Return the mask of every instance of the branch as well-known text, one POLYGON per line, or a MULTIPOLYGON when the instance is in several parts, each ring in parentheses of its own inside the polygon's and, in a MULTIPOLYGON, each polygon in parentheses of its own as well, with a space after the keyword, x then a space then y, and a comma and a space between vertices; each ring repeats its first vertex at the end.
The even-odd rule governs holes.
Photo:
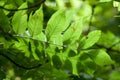
POLYGON ((7 11, 16 11, 25 10, 37 7, 39 6, 47 0, 42 0, 41 2, 29 7, 18 9, 9 9, 2 6, 0 6, 0 9, 3 9, 7 11))
MULTIPOLYGON (((44 41, 32 38, 33 37, 27 37, 18 35, 14 35, 14 37, 25 38, 23 39, 27 38, 26 39, 36 40, 34 41, 44 42, 45 43, 54 45, 59 46, 65 48, 72 48, 68 45, 62 45, 50 42, 46 41, 44 41)), ((90 49, 94 49, 103 48, 107 50, 107 52, 113 51, 114 52, 120 53, 120 51, 119 50, 115 50, 111 48, 120 42, 118 42, 112 45, 112 46, 108 48, 103 45, 96 44, 96 46, 99 48, 88 48, 90 49)), ((89 50, 87 49, 80 49, 83 50, 89 50)), ((79 50, 77 49, 79 48, 75 49, 75 50, 79 50)))
MULTIPOLYGON (((37 65, 29 67, 23 66, 17 63, 13 60, 7 55, 3 53, 0 53, 0 55, 4 57, 11 62, 18 67, 23 69, 28 70, 34 69, 42 66, 42 64, 40 63, 37 65)), ((47 63, 48 63, 48 60, 44 61, 47 63)))
POLYGON ((41 42, 54 45, 59 46, 64 48, 68 48, 68 45, 62 45, 50 42, 46 41, 39 40, 31 37, 22 36, 18 35, 14 35, 14 37, 25 38, 23 39, 28 39, 41 42))

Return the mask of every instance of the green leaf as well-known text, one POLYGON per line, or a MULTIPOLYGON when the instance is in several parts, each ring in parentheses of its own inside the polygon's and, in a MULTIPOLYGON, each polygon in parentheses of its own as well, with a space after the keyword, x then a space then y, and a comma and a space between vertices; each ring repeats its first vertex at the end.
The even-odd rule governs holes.
POLYGON ((0 80, 4 80, 5 79, 6 75, 4 71, 0 70, 0 80))
POLYGON ((44 43, 46 41, 46 37, 44 33, 42 31, 39 35, 35 35, 34 38, 35 39, 39 41, 44 43))
POLYGON ((100 2, 109 2, 113 0, 111 0, 100 0, 100 2))
POLYGON ((94 76, 94 73, 96 69, 96 65, 93 61, 92 59, 88 58, 86 59, 82 61, 81 61, 83 69, 89 74, 89 75, 94 76))
POLYGON ((118 42, 119 42, 119 38, 116 37, 115 34, 111 33, 113 32, 107 31, 106 32, 102 32, 101 37, 97 43, 101 45, 103 45, 107 47, 110 47, 114 44, 118 42), (108 38, 108 36, 109 36, 109 37, 108 38))
POLYGON ((30 15, 28 23, 28 29, 30 33, 31 36, 33 37, 37 35, 40 35, 41 31, 42 33, 43 23, 43 16, 42 5, 32 16, 32 12, 30 15))
POLYGON ((63 45, 62 36, 61 34, 53 36, 52 36, 50 40, 50 41, 51 44, 49 44, 57 47, 60 49, 61 49, 63 45))
POLYGON ((18 5, 20 5, 25 1, 21 0, 15 0, 15 3, 18 5))
POLYGON ((48 40, 51 38, 51 36, 53 36, 53 35, 61 34, 63 30, 65 30, 69 24, 69 23, 71 19, 71 16, 74 13, 71 11, 67 13, 65 12, 65 10, 59 10, 55 13, 52 16, 49 21, 48 20, 47 27, 46 27, 46 36, 47 36, 48 40), (68 17, 68 16, 70 16, 68 17), (70 17, 70 18, 69 18, 70 17))
POLYGON ((79 55, 75 55, 77 56, 71 57, 68 58, 72 65, 72 73, 76 75, 78 75, 77 64, 79 60, 79 55))
POLYGON ((17 41, 14 42, 14 47, 18 48, 18 50, 19 50, 24 53, 25 53, 26 58, 27 57, 30 57, 31 53, 33 55, 34 59, 39 60, 39 56, 37 56, 41 54, 37 51, 37 47, 40 48, 39 50, 43 49, 41 47, 41 45, 39 45, 39 41, 36 47, 35 42, 35 41, 29 39, 19 38, 19 42, 17 41), (37 55, 37 53, 38 53, 38 54, 37 55))
MULTIPOLYGON (((29 52, 33 55, 34 59, 39 60, 39 57, 36 52, 37 49, 35 43, 34 45, 34 41, 30 41, 28 47, 29 45, 30 49, 29 52)), ((38 45, 39 47, 39 44, 38 45)))
POLYGON ((56 53, 54 48, 50 46, 46 48, 45 51, 50 59, 52 59, 52 56, 56 54, 54 53, 56 53))
POLYGON ((118 11, 120 11, 120 3, 119 1, 118 7, 118 11))
POLYGON ((113 80, 120 80, 120 75, 119 71, 115 70, 113 70, 110 75, 110 79, 113 80))
POLYGON ((19 50, 24 53, 25 53, 26 58, 27 57, 30 57, 30 54, 28 45, 29 39, 25 40, 25 39, 20 38, 18 39, 19 41, 20 42, 16 41, 14 43, 14 47, 18 48, 18 50, 19 50))
MULTIPOLYGON (((13 16, 12 21, 13 29, 17 34, 21 34, 24 33, 27 27, 27 16, 26 11, 28 10, 24 10, 20 11, 15 12, 15 14, 13 16)), ((27 3, 23 3, 19 8, 19 9, 22 8, 26 8, 27 7, 27 3)))
POLYGON ((85 42, 83 46, 82 45, 82 49, 86 49, 92 46, 98 41, 101 36, 101 31, 97 30, 95 31, 93 31, 88 34, 86 38, 88 38, 83 42, 85 42))
POLYGON ((52 59, 53 65, 56 67, 54 68, 60 69, 62 66, 62 62, 59 56, 55 55, 53 57, 52 55, 52 59))
POLYGON ((27 2, 34 3, 34 0, 27 0, 27 2))
POLYGON ((0 9, 0 17, 1 15, 0 20, 0 27, 3 28, 4 31, 7 32, 8 32, 10 28, 10 24, 8 23, 10 23, 8 18, 3 11, 3 10, 0 9))
POLYGON ((71 73, 72 71, 72 64, 69 59, 66 59, 63 66, 63 70, 67 73, 71 73))
POLYGON ((91 50, 87 53, 90 58, 98 65, 100 66, 109 65, 113 63, 113 62, 110 57, 104 50, 100 49, 101 50, 91 50))
POLYGON ((63 0, 56 0, 56 3, 58 7, 62 9, 65 8, 65 4, 63 0))
POLYGON ((82 20, 77 20, 79 21, 76 21, 72 24, 71 25, 68 30, 64 33, 63 37, 63 41, 67 41, 69 39, 73 40, 71 41, 73 42, 79 39, 80 36, 82 31, 82 20))

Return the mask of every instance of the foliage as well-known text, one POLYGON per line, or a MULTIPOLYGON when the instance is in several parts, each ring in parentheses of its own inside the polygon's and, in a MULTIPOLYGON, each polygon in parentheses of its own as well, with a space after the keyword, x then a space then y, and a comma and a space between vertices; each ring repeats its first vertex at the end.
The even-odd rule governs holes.
POLYGON ((119 17, 120 5, 119 7, 120 2, 116 0, 68 0, 70 1, 59 0, 53 1, 55 0, 15 0, 17 1, 11 0, 9 1, 5 0, 1 0, 0 3, 0 61, 0 80, 62 80, 109 80, 120 80, 119 73, 120 69, 119 58, 120 49, 119 29, 120 31, 119 22, 119 17))

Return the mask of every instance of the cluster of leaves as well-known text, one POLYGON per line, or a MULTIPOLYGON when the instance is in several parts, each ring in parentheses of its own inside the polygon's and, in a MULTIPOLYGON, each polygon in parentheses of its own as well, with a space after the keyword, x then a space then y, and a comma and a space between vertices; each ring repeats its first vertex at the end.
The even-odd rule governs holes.
MULTIPOLYGON (((93 14, 81 14, 84 12, 78 12, 79 14, 77 15, 77 19, 73 18, 76 13, 76 9, 78 11, 77 7, 72 3, 72 0, 71 1, 72 8, 68 7, 67 6, 65 10, 65 6, 55 12, 50 18, 44 26, 44 16, 47 17, 44 14, 43 5, 40 5, 34 12, 27 10, 27 6, 29 9, 28 2, 33 2, 35 1, 31 0, 27 0, 29 1, 25 2, 22 0, 16 0, 16 2, 15 2, 11 0, 10 4, 5 6, 5 8, 1 7, 0 12, 0 16, 2 16, 0 19, 0 55, 2 63, 0 63, 1 64, 0 69, 0 75, 1 79, 7 79, 5 80, 21 78, 19 79, 38 80, 40 78, 44 80, 50 79, 51 80, 55 80, 68 79, 68 74, 71 75, 75 75, 77 76, 82 75, 83 78, 83 76, 88 74, 93 77, 93 76, 97 76, 96 74, 100 75, 104 69, 105 70, 108 71, 114 63, 115 62, 111 58, 107 52, 118 48, 115 44, 115 49, 111 49, 111 46, 109 49, 109 45, 110 46, 114 44, 113 42, 111 45, 108 44, 112 41, 111 38, 110 38, 111 41, 106 41, 108 35, 111 37, 112 33, 107 32, 104 36, 104 33, 100 30, 94 30, 90 32, 86 32, 89 34, 84 34, 85 28, 84 29, 85 24, 89 24, 89 26, 91 26, 91 22, 87 21, 86 17, 91 16, 93 16, 93 14), (17 10, 13 13, 8 12, 5 10, 11 10, 6 7, 12 5, 11 3, 19 3, 19 8, 13 10, 17 10), (108 46, 108 47, 104 47, 104 44, 108 46), (9 63, 10 60, 13 64, 9 63), (101 72, 97 71, 101 69, 101 72), (36 67, 36 64, 40 64, 38 65, 36 67), (4 71, 7 69, 9 71, 4 71), (27 71, 25 71, 29 69, 31 70, 27 71), (9 66, 8 68, 5 66, 9 66), (7 60, 5 58, 9 59, 7 60), (27 66, 29 67, 24 67, 27 66), (35 73, 34 75, 32 74, 35 73)), ((56 0, 58 7, 61 7, 60 3, 63 1, 59 2, 61 0, 56 0)), ((92 7, 99 1, 95 1, 93 5, 90 0, 89 3, 92 7)), ((111 77, 115 75, 120 75, 115 71, 114 71, 111 77)), ((100 0, 100 3, 105 1, 111 2, 111 0, 100 0)), ((0 5, 5 5, 3 0, 2 2, 1 0, 0 5)), ((119 42, 118 38, 115 42, 119 42)), ((88 75, 86 79, 88 78, 90 80, 88 75)), ((94 22, 93 20, 93 24, 95 24, 94 22)), ((109 54, 112 55, 113 57, 113 54, 109 54)))

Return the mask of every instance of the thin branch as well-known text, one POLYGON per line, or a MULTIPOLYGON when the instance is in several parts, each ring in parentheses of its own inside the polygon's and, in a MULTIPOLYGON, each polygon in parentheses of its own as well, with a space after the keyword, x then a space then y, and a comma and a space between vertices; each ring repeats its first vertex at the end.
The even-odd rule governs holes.
POLYGON ((92 19, 94 15, 94 10, 96 6, 97 5, 93 5, 92 8, 92 12, 90 17, 89 26, 87 32, 88 34, 90 32, 92 24, 92 19))
MULTIPOLYGON (((0 55, 4 57, 11 62, 18 67, 23 69, 28 70, 34 69, 42 66, 42 64, 34 65, 36 66, 27 67, 19 64, 10 58, 10 57, 3 53, 0 53, 0 55)), ((46 64, 48 61, 47 59, 46 64)))
MULTIPOLYGON (((59 46, 65 48, 72 48, 68 45, 64 45, 56 44, 51 42, 45 41, 40 40, 28 37, 20 36, 15 36, 17 37, 29 39, 34 40, 41 42, 42 42, 54 45, 59 46)), ((119 50, 115 50, 111 48, 114 46, 112 46, 108 48, 102 45, 97 44, 95 45, 99 48, 92 48, 84 49, 80 49, 83 50, 94 49, 103 48, 107 50, 107 52, 113 51, 114 52, 120 53, 120 51, 119 50)), ((78 48, 74 49, 77 50, 78 50, 78 48)))
POLYGON ((30 9, 34 8, 39 6, 47 0, 42 0, 41 2, 29 7, 18 9, 9 9, 2 6, 0 6, 0 9, 3 9, 7 11, 17 11, 30 9))
MULTIPOLYGON (((15 65, 20 68, 27 70, 29 70, 41 67, 43 65, 40 63, 34 66, 28 67, 22 65, 18 63, 13 60, 7 55, 3 53, 0 53, 0 55, 4 57, 15 65)), ((48 61, 49 60, 44 61, 47 63, 48 61)))
MULTIPOLYGON (((23 69, 28 70, 34 69, 42 66, 42 64, 39 64, 34 66, 28 67, 21 65, 17 63, 13 60, 7 55, 3 53, 0 53, 0 55, 4 57, 10 61, 11 62, 18 67, 23 69)), ((84 49, 80 49, 83 50, 96 49, 102 48, 106 49, 107 52, 113 51, 114 52, 120 53, 120 51, 112 49, 112 47, 108 48, 102 45, 100 45, 96 44, 96 46, 99 48, 94 48, 84 49)), ((47 43, 59 46, 67 48, 69 48, 69 46, 65 45, 60 45, 48 42, 45 43, 47 43)), ((36 39, 25 37, 18 36, 18 37, 31 39, 34 40, 38 40, 36 39)), ((49 61, 47 60, 44 62, 47 63, 49 61)), ((44 42, 46 41, 41 41, 44 42)), ((38 41, 40 41, 39 39, 38 41)), ((77 48, 76 50, 78 50, 77 48)))
POLYGON ((18 35, 14 35, 14 37, 24 38, 33 40, 46 43, 58 46, 66 48, 69 46, 65 45, 62 45, 50 42, 46 41, 42 41, 42 40, 35 39, 31 37, 22 36, 18 35))

